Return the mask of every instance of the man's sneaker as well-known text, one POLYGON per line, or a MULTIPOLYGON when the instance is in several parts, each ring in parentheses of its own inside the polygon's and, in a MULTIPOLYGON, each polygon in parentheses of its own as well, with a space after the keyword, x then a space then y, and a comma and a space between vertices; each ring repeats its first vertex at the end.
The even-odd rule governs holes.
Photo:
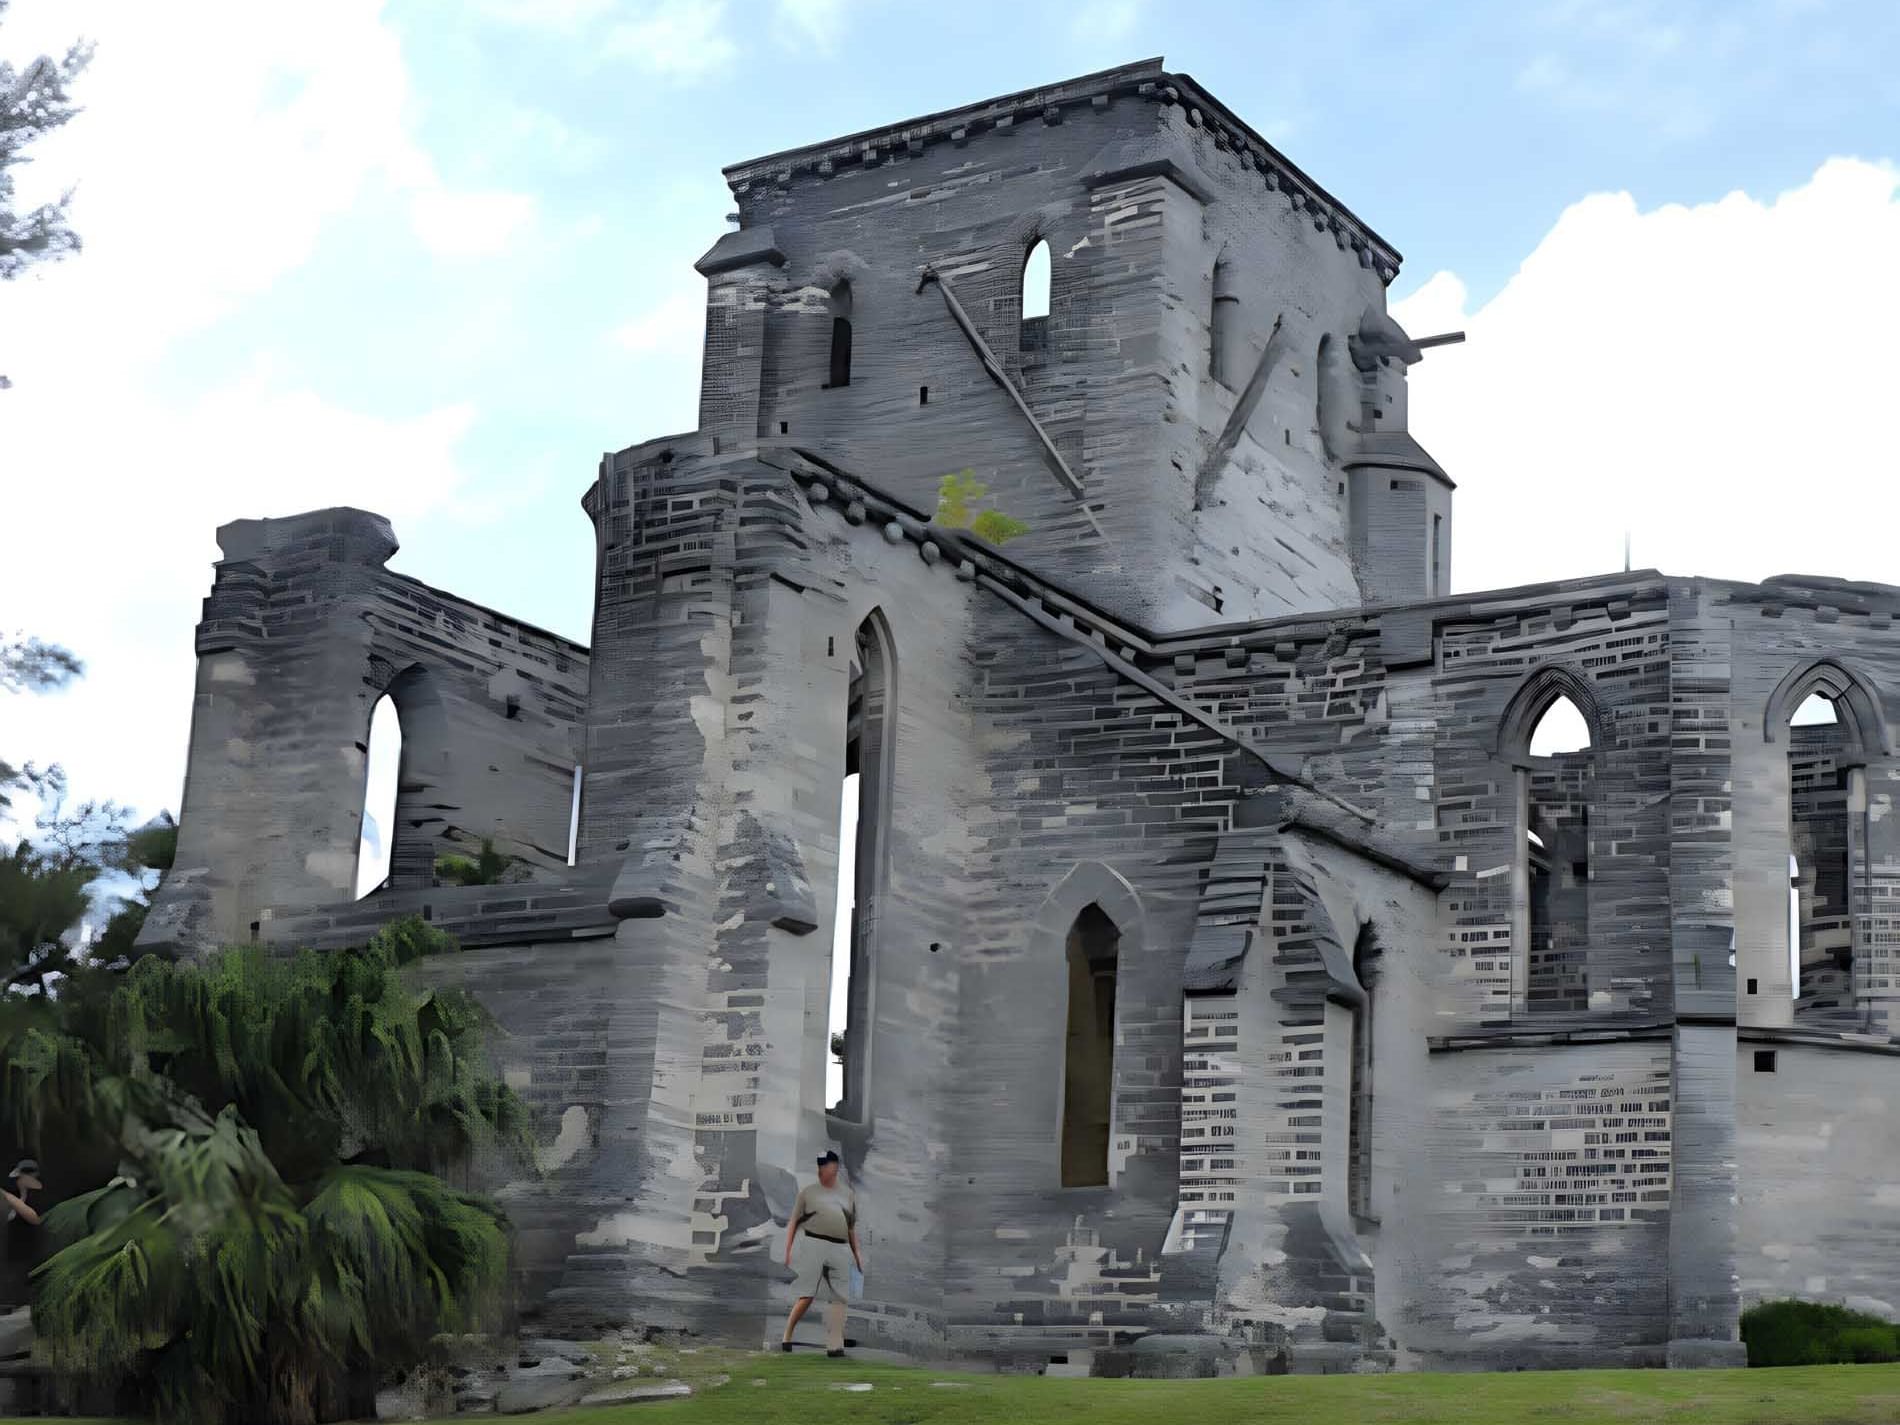
POLYGON ((791 1341, 787 1340, 781 1342, 779 1349, 784 1353, 791 1353, 793 1350, 793 1345, 791 1341))
POLYGON ((828 1349, 826 1353, 828 1358, 845 1358, 845 1350, 841 1349, 828 1349))

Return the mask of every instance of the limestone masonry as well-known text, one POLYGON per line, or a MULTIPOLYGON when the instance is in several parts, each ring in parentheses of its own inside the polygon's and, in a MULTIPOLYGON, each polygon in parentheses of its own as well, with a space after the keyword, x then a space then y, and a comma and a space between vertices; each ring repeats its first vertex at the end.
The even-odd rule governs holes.
POLYGON ((1888 696, 1900 686, 1900 589, 1798 575, 1754 585, 1643 572, 1451 595, 1452 481, 1407 432, 1406 371, 1436 344, 1385 314, 1399 254, 1189 78, 1152 60, 730 167, 738 224, 706 252, 707 319, 699 429, 607 454, 582 502, 598 536, 593 642, 585 648, 390 571, 390 524, 354 508, 228 524, 204 617, 177 865, 145 930, 150 945, 340 945, 397 914, 422 914, 465 944, 426 973, 474 989, 500 1020, 502 1068, 545 1119, 543 1174, 499 1189, 517 1227, 524 1308, 559 1325, 640 1322, 756 1344, 787 1306, 781 1224, 817 1153, 836 1146, 860 1197, 868 1274, 850 1329, 867 1346, 1104 1373, 1739 1362, 1738 1312, 1753 1299, 1803 1295, 1890 1313, 1900 1304, 1899 822, 1888 696), (355 900, 371 709, 391 697, 404 746, 388 880, 355 900), (436 885, 435 857, 491 840, 516 863, 503 885, 436 885), (1567 701, 1582 726, 1565 751, 1532 747, 1544 714, 1567 701), (830 1011, 838 905, 849 919, 839 1022, 830 1011), (848 778, 860 806, 848 856, 839 814, 848 778))

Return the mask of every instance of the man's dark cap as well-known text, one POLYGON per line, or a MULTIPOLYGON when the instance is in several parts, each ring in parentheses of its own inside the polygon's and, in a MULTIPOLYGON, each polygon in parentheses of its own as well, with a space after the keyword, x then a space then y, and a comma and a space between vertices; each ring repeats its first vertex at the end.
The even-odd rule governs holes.
POLYGON ((817 1165, 821 1167, 829 1164, 835 1164, 841 1161, 836 1151, 828 1150, 817 1158, 817 1165))
POLYGON ((24 1175, 38 1177, 40 1172, 39 1165, 36 1160, 28 1158, 20 1160, 8 1176, 12 1179, 16 1179, 24 1175))

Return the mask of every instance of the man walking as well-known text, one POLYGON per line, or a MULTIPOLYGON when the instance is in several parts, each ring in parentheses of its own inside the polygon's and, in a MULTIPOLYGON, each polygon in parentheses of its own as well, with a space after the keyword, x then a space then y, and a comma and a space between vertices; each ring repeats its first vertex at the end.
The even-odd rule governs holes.
POLYGON ((794 1248, 797 1242, 796 1298, 785 1326, 780 1350, 791 1352, 793 1331, 822 1290, 827 1296, 827 1356, 835 1358, 844 1356, 844 1333, 853 1267, 862 1274, 862 1261, 856 1234, 857 1206, 853 1190, 839 1181, 840 1159, 835 1151, 827 1151, 817 1159, 818 1181, 801 1187, 788 1220, 784 1257, 786 1267, 794 1267, 794 1248), (802 1228, 805 1241, 796 1242, 802 1228))

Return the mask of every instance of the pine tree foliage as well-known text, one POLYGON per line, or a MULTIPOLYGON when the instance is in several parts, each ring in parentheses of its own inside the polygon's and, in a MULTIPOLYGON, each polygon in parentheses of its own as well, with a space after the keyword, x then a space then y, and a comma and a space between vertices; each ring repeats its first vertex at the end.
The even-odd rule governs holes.
MULTIPOLYGON (((16 209, 14 169, 30 161, 26 151, 31 145, 71 119, 78 111, 69 89, 92 55, 89 45, 75 43, 60 60, 41 55, 18 69, 0 60, 0 280, 16 278, 32 264, 78 250, 81 241, 68 222, 69 191, 57 201, 26 210, 16 209)), ((0 22, 4 22, 8 0, 0 0, 0 22)))
POLYGON ((120 1404, 178 1420, 308 1423, 362 1412, 380 1377, 421 1361, 434 1334, 484 1326, 500 1302, 507 1262, 506 1223, 494 1205, 448 1185, 439 1174, 473 1162, 531 1157, 522 1103, 488 1071, 482 1052, 487 1016, 464 994, 414 989, 401 967, 454 942, 418 920, 394 924, 360 950, 272 957, 253 947, 223 951, 202 966, 141 959, 106 992, 0 1006, 0 1112, 19 1141, 38 1144, 49 1133, 113 1143, 120 1161, 107 1182, 63 1202, 46 1217, 59 1248, 36 1272, 35 1322, 45 1359, 66 1377, 117 1385, 120 1404))
MULTIPOLYGON (((91 47, 77 42, 59 59, 41 55, 18 69, 0 59, 0 282, 16 278, 37 262, 54 259, 79 250, 80 238, 69 222, 70 188, 56 201, 24 209, 18 207, 15 170, 31 160, 25 151, 35 142, 71 119, 78 112, 69 88, 91 58, 91 47)), ((0 0, 0 23, 4 22, 9 0, 0 0)), ((0 391, 10 387, 8 378, 0 373, 0 391)))
MULTIPOLYGON (((83 663, 67 649, 26 634, 0 634, 0 693, 47 692, 61 688, 83 673, 83 663)), ((24 791, 37 796, 46 792, 48 782, 57 783, 53 790, 63 791, 63 775, 58 768, 38 769, 30 762, 18 768, 0 756, 0 813, 10 807, 9 791, 24 791)), ((5 203, 5 188, 0 186, 0 205, 5 203)), ((0 64, 0 83, 4 83, 4 66, 0 64)), ((0 0, 0 12, 4 11, 6 0, 0 0)), ((0 208, 0 222, 4 222, 4 210, 0 208)))
MULTIPOLYGON (((165 812, 136 828, 131 827, 129 808, 108 800, 68 801, 65 771, 59 766, 14 765, 0 758, 0 814, 13 810, 10 794, 22 792, 38 804, 34 836, 0 857, 0 990, 43 992, 90 964, 128 963, 154 893, 176 854, 176 821, 165 812), (76 936, 86 912, 111 904, 113 890, 130 890, 113 905, 105 929, 90 946, 79 947, 76 936)), ((84 663, 67 648, 19 632, 0 636, 0 694, 53 692, 84 674, 84 663)))
MULTIPOLYGON (((67 649, 30 635, 14 634, 0 637, 0 692, 45 692, 57 690, 83 674, 84 666, 80 659, 67 649)), ((0 0, 0 11, 4 10, 6 0, 0 0)), ((0 76, 5 74, 4 65, 0 65, 0 76)))

